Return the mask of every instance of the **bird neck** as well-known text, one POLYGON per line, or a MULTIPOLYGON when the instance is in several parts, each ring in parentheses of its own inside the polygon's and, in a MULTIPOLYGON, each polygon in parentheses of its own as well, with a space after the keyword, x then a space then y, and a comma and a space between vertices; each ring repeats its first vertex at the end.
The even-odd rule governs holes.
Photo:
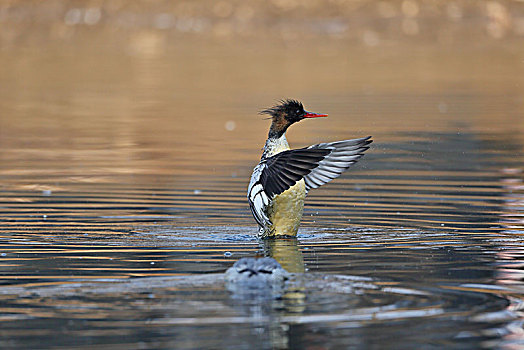
POLYGON ((285 133, 284 132, 281 136, 277 137, 268 137, 265 144, 263 153, 262 158, 263 159, 270 157, 276 154, 290 149, 288 142, 286 138, 285 133))
POLYGON ((292 124, 284 118, 282 117, 276 117, 278 118, 274 118, 271 124, 268 135, 268 139, 272 138, 277 139, 283 136, 287 130, 287 128, 292 124))

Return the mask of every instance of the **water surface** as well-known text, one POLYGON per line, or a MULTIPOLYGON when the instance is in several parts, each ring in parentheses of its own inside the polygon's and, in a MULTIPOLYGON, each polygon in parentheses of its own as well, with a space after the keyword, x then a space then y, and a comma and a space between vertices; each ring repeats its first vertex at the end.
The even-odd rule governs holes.
POLYGON ((198 51, 188 43, 164 54, 140 56, 110 51, 102 57, 81 47, 40 51, 17 49, 0 52, 0 109, 0 258, 2 290, 0 294, 0 346, 66 348, 97 346, 101 348, 353 348, 517 348, 524 343, 522 323, 524 204, 523 55, 517 49, 454 51, 391 48, 383 50, 341 48, 334 44, 328 51, 311 52, 308 47, 290 47, 275 51, 213 46, 198 51), (375 142, 364 158, 340 178, 309 194, 297 241, 260 242, 244 195, 252 168, 258 161, 269 123, 255 113, 285 97, 300 98, 310 110, 330 114, 326 120, 304 121, 292 128, 287 137, 294 148, 319 142, 373 135, 375 142), (226 291, 219 275, 241 257, 273 255, 291 272, 307 272, 301 287, 279 300, 238 300, 226 291))

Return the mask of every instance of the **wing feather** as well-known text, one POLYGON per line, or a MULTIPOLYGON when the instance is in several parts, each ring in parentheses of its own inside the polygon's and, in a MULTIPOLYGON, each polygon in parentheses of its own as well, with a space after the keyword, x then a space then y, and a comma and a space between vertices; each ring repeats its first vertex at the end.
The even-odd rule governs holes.
POLYGON ((266 159, 265 162, 265 167, 260 176, 260 181, 268 197, 272 198, 290 188, 313 170, 332 150, 319 148, 315 149, 304 148, 302 149, 284 151, 266 159))
POLYGON ((364 152, 370 147, 368 146, 372 141, 370 137, 356 139, 339 141, 330 143, 323 143, 315 145, 309 147, 309 149, 330 149, 331 151, 324 159, 319 162, 317 167, 313 169, 310 173, 304 176, 307 190, 318 187, 326 183, 339 176, 360 158, 364 155, 364 152))
POLYGON ((248 199, 251 211, 259 226, 266 227, 271 224, 267 214, 267 210, 271 200, 277 195, 285 191, 302 179, 305 181, 306 190, 316 188, 339 176, 360 158, 369 147, 372 141, 370 137, 356 139, 339 141, 330 143, 321 143, 305 148, 285 151, 263 160, 254 170, 248 189, 248 199))

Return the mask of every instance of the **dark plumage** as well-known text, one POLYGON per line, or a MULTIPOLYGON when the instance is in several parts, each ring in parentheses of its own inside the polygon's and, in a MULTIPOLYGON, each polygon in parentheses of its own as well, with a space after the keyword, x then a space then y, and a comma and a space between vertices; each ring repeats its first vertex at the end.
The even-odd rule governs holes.
POLYGON ((288 117, 296 117, 298 118, 301 114, 305 114, 304 108, 302 103, 296 100, 292 99, 285 99, 280 101, 280 103, 274 106, 260 111, 259 114, 268 114, 274 118, 279 116, 282 114, 288 117))
POLYGON ((288 127, 294 123, 306 118, 325 116, 327 116, 309 112, 305 110, 302 103, 296 100, 290 99, 280 100, 280 103, 274 106, 259 112, 259 114, 267 114, 271 116, 272 124, 269 133, 269 137, 279 137, 285 133, 288 127))

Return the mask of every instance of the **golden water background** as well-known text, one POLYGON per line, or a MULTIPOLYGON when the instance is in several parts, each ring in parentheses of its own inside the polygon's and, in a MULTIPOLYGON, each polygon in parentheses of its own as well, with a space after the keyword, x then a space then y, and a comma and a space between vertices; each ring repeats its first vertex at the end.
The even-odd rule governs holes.
POLYGON ((434 346, 451 348, 514 347, 522 344, 522 275, 524 112, 524 5, 518 1, 261 1, 52 1, 0 1, 0 282, 0 345, 4 347, 43 347, 182 348, 245 348, 254 342, 261 348, 296 348, 313 345, 338 348, 434 346), (256 112, 288 97, 302 100, 309 110, 330 114, 327 119, 301 122, 287 133, 292 148, 373 134, 373 148, 352 170, 330 184, 309 194, 298 240, 275 245, 260 243, 244 196, 249 178, 267 134, 268 122, 256 112), (222 286, 189 281, 224 271, 241 256, 276 256, 289 269, 319 277, 318 287, 339 276, 370 285, 358 293, 346 294, 328 290, 302 291, 285 302, 263 302, 246 305, 230 297, 222 286))

